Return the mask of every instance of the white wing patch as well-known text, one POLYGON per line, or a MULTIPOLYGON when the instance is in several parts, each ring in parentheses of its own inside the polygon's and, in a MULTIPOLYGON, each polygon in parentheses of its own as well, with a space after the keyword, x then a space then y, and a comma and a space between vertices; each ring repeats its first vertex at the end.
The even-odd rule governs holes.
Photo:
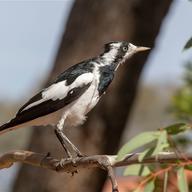
POLYGON ((42 92, 42 98, 44 101, 49 100, 50 100, 50 99, 54 101, 58 99, 60 99, 60 100, 64 98, 67 94, 68 92, 69 86, 66 86, 66 80, 64 81, 62 81, 52 85, 46 89, 44 89, 46 90, 42 92))
POLYGON ((42 103, 49 100, 53 100, 54 101, 58 99, 61 100, 65 98, 70 90, 76 87, 80 87, 83 85, 85 85, 92 82, 94 77, 92 73, 84 73, 75 79, 75 81, 71 84, 67 86, 66 84, 66 80, 56 83, 50 86, 42 92, 42 99, 39 100, 32 103, 25 107, 22 111, 26 110, 35 106, 37 106, 42 103))
POLYGON ((26 110, 34 106, 41 104, 43 101, 41 100, 43 99, 39 100, 30 104, 24 108, 21 112, 26 110))
POLYGON ((88 84, 92 82, 94 77, 93 73, 85 73, 83 74, 76 78, 76 79, 70 86, 69 84, 70 89, 77 87, 82 87, 80 86, 88 84))

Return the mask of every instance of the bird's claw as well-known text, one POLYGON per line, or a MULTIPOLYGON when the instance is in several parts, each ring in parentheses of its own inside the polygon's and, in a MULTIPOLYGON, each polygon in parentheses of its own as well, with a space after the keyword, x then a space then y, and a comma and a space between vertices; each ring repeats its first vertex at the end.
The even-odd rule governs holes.
POLYGON ((72 162, 74 169, 68 172, 69 174, 70 172, 73 177, 76 173, 78 173, 77 169, 76 168, 76 158, 64 158, 60 160, 59 164, 62 168, 63 166, 64 168, 65 164, 72 162))
POLYGON ((77 157, 82 158, 82 157, 86 157, 86 155, 81 153, 80 151, 78 154, 77 152, 77 157))

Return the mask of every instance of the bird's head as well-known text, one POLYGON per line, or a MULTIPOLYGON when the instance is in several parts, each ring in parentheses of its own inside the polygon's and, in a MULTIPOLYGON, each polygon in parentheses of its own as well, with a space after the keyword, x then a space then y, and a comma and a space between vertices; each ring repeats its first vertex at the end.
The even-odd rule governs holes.
POLYGON ((146 47, 136 46, 130 43, 123 41, 115 41, 117 42, 112 42, 105 44, 105 47, 104 52, 101 56, 104 61, 105 59, 106 65, 113 65, 117 66, 115 67, 116 69, 119 65, 120 64, 124 62, 133 55, 138 52, 143 51, 149 50, 151 48, 146 47))

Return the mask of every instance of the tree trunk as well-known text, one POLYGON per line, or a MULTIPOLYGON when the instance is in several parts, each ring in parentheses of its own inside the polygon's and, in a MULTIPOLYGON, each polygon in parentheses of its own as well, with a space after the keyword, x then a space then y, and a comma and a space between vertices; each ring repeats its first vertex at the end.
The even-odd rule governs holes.
MULTIPOLYGON (((58 53, 52 72, 50 75, 49 82, 53 80, 57 75, 71 65, 83 60, 94 56, 101 52, 102 45, 109 41, 121 40, 130 41, 138 45, 153 46, 155 38, 159 31, 163 19, 168 11, 171 0, 147 0, 130 1, 124 0, 85 0, 83 1, 77 0, 72 9, 58 53)), ((117 73, 113 83, 105 96, 101 100, 97 106, 89 115, 87 122, 81 127, 77 128, 67 129, 66 133, 69 137, 78 147, 84 154, 112 154, 116 153, 119 146, 120 140, 132 107, 136 94, 138 82, 141 72, 147 57, 146 53, 138 54, 122 66, 117 73)), ((86 191, 97 192, 101 190, 106 177, 104 172, 93 170, 81 170, 73 178, 71 175, 61 174, 33 167, 23 165, 20 170, 14 186, 14 192, 50 192, 54 191, 58 192, 71 191, 69 192, 86 191)), ((53 155, 63 157, 63 151, 58 141, 54 135, 53 129, 49 127, 47 128, 35 128, 31 137, 29 149, 38 152, 49 152, 53 155)))

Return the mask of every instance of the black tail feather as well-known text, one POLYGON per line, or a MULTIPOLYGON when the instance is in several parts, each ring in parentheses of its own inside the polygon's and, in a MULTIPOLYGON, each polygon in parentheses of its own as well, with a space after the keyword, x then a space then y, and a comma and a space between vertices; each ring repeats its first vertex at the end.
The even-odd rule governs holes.
POLYGON ((13 120, 10 121, 0 126, 0 134, 1 134, 8 131, 12 130, 12 129, 15 125, 14 126, 13 120))
POLYGON ((9 128, 9 126, 10 128, 9 123, 6 123, 0 126, 0 133, 4 131, 4 130, 9 128))

